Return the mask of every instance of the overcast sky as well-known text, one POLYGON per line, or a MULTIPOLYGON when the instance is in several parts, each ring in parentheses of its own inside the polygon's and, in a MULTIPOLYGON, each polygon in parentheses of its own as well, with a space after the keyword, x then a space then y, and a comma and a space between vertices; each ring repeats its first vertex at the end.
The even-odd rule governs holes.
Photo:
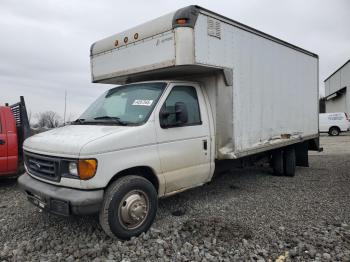
POLYGON ((350 0, 344 0, 236 0, 206 1, 134 0, 130 1, 104 0, 97 1, 77 0, 0 0, 0 104, 7 102, 13 103, 18 101, 20 95, 25 95, 28 109, 34 116, 37 112, 52 110, 62 115, 64 110, 64 91, 68 92, 67 115, 76 119, 92 101, 110 86, 91 83, 89 56, 90 45, 95 41, 142 23, 190 4, 197 4, 289 42, 318 54, 320 58, 320 85, 323 93, 323 80, 350 58, 350 0))

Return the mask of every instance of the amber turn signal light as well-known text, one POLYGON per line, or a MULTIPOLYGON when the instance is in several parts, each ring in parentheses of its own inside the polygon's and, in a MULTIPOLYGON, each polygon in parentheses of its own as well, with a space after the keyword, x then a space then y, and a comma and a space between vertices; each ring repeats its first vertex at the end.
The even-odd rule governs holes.
POLYGON ((186 24, 187 23, 187 19, 183 18, 179 19, 177 19, 176 22, 177 24, 182 25, 186 24))
POLYGON ((78 163, 79 171, 79 175, 80 179, 85 180, 91 179, 96 174, 97 166, 97 160, 93 159, 86 159, 82 160, 79 160, 78 163))

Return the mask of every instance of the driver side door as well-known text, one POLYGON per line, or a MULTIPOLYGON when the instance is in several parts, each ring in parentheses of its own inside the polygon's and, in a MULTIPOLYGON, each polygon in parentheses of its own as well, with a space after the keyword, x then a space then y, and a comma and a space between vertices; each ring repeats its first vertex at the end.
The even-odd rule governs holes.
POLYGON ((202 184, 208 180, 210 173, 211 158, 210 153, 210 132, 208 115, 204 98, 202 91, 197 84, 180 84, 170 85, 156 111, 155 125, 157 137, 157 143, 160 159, 161 169, 166 181, 166 194, 182 190, 202 184), (187 118, 185 123, 177 123, 175 108, 175 103, 181 103, 185 106, 187 113, 187 118), (165 120, 162 117, 162 111, 166 111, 168 116, 165 120), (166 126, 163 125, 166 121, 166 126))

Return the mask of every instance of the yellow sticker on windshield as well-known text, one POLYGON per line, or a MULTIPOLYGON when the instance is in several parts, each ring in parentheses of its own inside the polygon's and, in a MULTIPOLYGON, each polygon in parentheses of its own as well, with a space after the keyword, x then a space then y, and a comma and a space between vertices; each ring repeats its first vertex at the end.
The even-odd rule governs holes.
POLYGON ((133 101, 132 105, 147 106, 151 106, 153 102, 153 100, 134 100, 134 103, 133 101))

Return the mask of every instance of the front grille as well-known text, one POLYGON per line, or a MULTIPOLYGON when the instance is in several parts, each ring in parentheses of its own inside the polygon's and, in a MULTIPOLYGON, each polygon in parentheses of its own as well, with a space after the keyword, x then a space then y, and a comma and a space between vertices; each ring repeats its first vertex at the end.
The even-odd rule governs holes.
POLYGON ((58 173, 59 164, 59 160, 56 158, 25 152, 25 161, 28 172, 32 175, 40 177, 46 179, 55 181, 59 181, 60 180, 59 171, 58 173))

